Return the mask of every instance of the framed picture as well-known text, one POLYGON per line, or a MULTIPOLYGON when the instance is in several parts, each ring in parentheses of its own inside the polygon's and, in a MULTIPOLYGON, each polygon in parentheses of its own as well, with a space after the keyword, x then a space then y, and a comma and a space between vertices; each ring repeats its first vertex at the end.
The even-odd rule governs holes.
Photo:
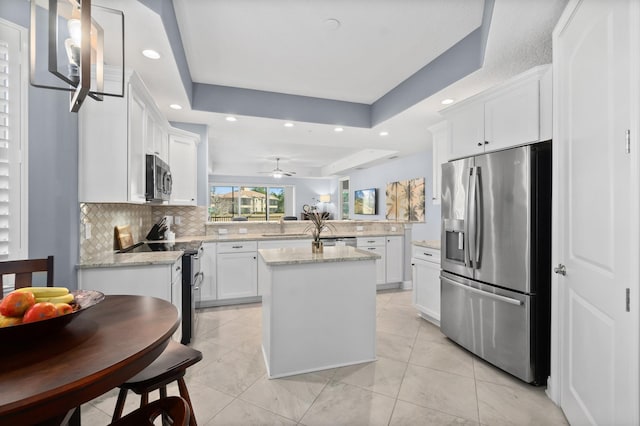
POLYGON ((424 222, 425 218, 425 178, 415 178, 412 179, 388 183, 386 189, 386 212, 385 217, 389 220, 395 220, 403 222, 424 222))
POLYGON ((358 190, 354 191, 354 213, 362 215, 377 215, 377 188, 372 188, 370 189, 366 189, 358 190))

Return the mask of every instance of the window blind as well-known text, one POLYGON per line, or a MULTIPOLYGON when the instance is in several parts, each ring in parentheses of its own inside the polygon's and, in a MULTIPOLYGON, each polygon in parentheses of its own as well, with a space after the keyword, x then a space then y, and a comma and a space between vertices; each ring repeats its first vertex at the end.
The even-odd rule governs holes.
POLYGON ((5 260, 9 258, 10 252, 10 230, 11 222, 10 207, 11 199, 10 195, 11 183, 10 162, 12 156, 10 152, 12 131, 11 126, 12 122, 11 117, 12 110, 10 103, 12 97, 19 94, 10 93, 12 88, 10 77, 13 70, 8 40, 0 40, 0 260, 5 260))
POLYGON ((27 63, 26 30, 7 21, 0 20, 0 261, 5 260, 22 259, 27 257, 27 207, 28 197, 27 172, 25 159, 27 142, 26 120, 27 68, 23 65, 27 63))

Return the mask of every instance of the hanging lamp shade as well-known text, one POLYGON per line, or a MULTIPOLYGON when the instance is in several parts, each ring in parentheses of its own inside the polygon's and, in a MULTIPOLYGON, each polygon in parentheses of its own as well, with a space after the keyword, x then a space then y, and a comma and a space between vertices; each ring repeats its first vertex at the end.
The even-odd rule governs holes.
POLYGON ((70 111, 77 112, 87 96, 99 101, 105 96, 124 97, 124 12, 92 4, 92 0, 31 0, 30 31, 30 82, 32 86, 43 88, 70 92, 70 111))

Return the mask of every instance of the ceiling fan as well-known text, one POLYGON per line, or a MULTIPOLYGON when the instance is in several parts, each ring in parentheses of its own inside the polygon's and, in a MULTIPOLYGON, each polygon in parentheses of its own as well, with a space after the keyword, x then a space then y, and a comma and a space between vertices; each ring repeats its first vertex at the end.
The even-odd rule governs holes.
POLYGON ((276 166, 272 171, 264 172, 260 172, 258 173, 270 174, 274 178, 278 179, 283 177, 284 176, 291 176, 295 174, 295 172, 293 171, 285 171, 279 168, 279 162, 280 158, 276 158, 276 166))

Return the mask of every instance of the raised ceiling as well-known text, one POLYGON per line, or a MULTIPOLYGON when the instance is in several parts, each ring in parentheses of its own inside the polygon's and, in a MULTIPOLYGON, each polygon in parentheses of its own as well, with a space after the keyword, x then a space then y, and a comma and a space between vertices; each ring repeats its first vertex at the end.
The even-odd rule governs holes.
POLYGON ((261 176, 258 172, 272 169, 276 157, 282 158, 280 167, 311 177, 348 173, 350 169, 429 149, 431 139, 426 129, 439 120, 440 100, 450 98, 460 101, 532 67, 551 62, 551 32, 567 0, 450 0, 173 0, 139 0, 101 0, 106 5, 126 11, 126 63, 139 72, 162 111, 172 121, 209 125, 209 168, 212 175, 261 176), (156 62, 140 56, 140 50, 154 47, 163 57, 156 62), (477 51, 470 55, 454 55, 464 42, 477 51), (477 56, 478 65, 466 66, 468 56, 477 56), (184 107, 178 112, 167 106, 175 102, 184 107), (224 120, 229 113, 238 117, 234 123, 224 120), (341 133, 333 132, 338 124, 345 129, 341 133), (294 122, 294 127, 284 128, 285 121, 294 122), (480 43, 468 43, 475 34, 480 43), (435 73, 437 63, 447 66, 435 73))

